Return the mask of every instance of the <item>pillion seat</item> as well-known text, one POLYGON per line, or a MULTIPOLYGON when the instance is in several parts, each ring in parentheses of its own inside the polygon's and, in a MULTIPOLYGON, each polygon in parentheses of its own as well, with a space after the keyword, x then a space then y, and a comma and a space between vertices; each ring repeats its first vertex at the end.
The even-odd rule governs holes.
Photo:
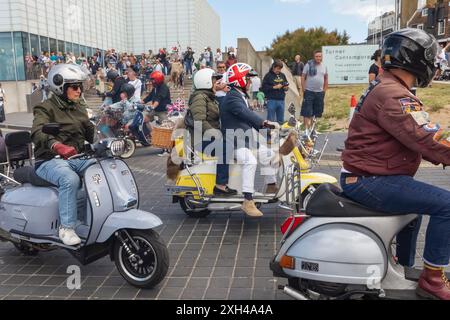
POLYGON ((323 184, 313 194, 307 206, 306 214, 313 217, 325 217, 332 218, 343 217, 341 218, 350 217, 376 217, 393 216, 404 215, 397 213, 389 213, 377 211, 366 207, 347 198, 343 194, 342 190, 336 186, 331 184, 323 184))

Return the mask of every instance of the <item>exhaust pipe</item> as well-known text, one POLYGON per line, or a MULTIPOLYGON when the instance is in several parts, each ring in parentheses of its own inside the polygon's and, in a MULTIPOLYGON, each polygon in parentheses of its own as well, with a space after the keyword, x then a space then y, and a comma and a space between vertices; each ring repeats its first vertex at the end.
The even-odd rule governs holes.
POLYGON ((280 289, 287 295, 295 299, 295 300, 304 301, 308 301, 311 299, 309 299, 304 295, 298 291, 288 286, 281 286, 280 289))

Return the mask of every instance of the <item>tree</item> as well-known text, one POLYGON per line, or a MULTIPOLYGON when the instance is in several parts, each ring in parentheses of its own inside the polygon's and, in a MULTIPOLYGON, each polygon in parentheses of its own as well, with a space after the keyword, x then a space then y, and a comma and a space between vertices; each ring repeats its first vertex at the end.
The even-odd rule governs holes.
POLYGON ((302 28, 296 30, 292 32, 288 31, 282 36, 277 36, 272 43, 271 48, 267 48, 267 53, 275 59, 280 59, 290 61, 294 59, 295 55, 300 54, 303 58, 303 60, 312 58, 314 51, 320 49, 324 46, 343 45, 347 45, 350 37, 346 31, 339 33, 337 29, 329 32, 323 27, 313 28, 308 29, 302 28))

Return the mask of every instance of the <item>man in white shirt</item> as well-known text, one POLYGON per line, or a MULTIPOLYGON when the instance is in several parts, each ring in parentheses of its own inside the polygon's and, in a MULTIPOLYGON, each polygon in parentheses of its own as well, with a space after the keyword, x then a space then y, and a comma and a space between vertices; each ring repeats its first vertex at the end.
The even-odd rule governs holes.
POLYGON ((135 92, 134 97, 138 99, 139 100, 141 100, 142 90, 142 81, 136 77, 136 72, 132 69, 128 69, 127 75, 128 77, 128 83, 129 83, 135 87, 135 92))
POLYGON ((223 62, 219 62, 217 66, 217 73, 223 75, 223 78, 217 81, 215 87, 216 95, 216 99, 219 103, 219 106, 226 95, 230 90, 227 84, 225 75, 226 73, 226 64, 223 62))
POLYGON ((252 108, 255 109, 256 109, 257 105, 257 95, 262 86, 262 82, 260 78, 257 76, 251 78, 251 82, 252 100, 252 108))

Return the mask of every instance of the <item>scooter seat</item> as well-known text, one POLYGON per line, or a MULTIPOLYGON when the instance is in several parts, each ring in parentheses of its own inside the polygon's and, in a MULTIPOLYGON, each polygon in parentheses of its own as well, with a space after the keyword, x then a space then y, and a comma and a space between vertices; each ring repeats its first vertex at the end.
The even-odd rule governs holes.
POLYGON ((22 184, 29 183, 33 185, 33 186, 42 187, 55 187, 54 185, 39 177, 36 173, 34 168, 29 166, 25 166, 27 167, 22 167, 15 170, 13 176, 16 181, 22 184))
POLYGON ((398 213, 387 213, 368 208, 345 197, 341 189, 334 185, 330 184, 323 184, 313 194, 306 208, 306 214, 313 217, 328 217, 332 218, 337 217, 371 217, 394 216, 403 215, 398 213))

